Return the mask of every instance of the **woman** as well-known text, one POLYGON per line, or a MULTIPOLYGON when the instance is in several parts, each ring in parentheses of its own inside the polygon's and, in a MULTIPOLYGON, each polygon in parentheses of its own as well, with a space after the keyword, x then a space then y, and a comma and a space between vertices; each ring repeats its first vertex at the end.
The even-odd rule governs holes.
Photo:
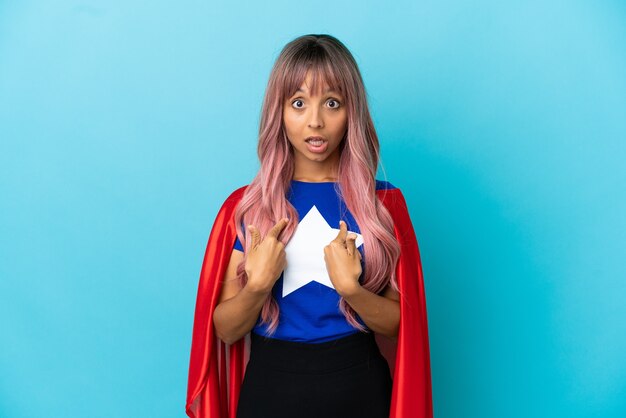
POLYGON ((363 81, 354 58, 341 42, 330 35, 305 35, 285 45, 272 70, 263 105, 258 148, 261 168, 251 183, 233 192, 222 206, 210 235, 201 275, 194 324, 187 405, 187 414, 192 417, 267 418, 294 417, 432 417, 432 407, 425 299, 419 252, 406 206, 400 190, 388 182, 374 179, 379 159, 379 143, 368 109, 363 81))

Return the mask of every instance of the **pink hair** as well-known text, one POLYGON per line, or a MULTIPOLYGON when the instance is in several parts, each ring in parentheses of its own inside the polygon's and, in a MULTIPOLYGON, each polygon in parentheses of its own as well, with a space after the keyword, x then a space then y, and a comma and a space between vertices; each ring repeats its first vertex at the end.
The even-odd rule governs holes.
MULTIPOLYGON (((283 217, 288 217, 290 221, 278 238, 286 245, 296 229, 299 219, 297 211, 285 197, 294 173, 294 156, 292 147, 285 133, 282 118, 283 104, 302 84, 308 71, 312 72, 312 91, 319 92, 323 87, 322 81, 340 92, 344 97, 348 115, 348 126, 346 135, 339 146, 341 153, 336 187, 358 225, 363 238, 365 267, 362 287, 378 295, 389 283, 394 290, 398 291, 395 273, 395 267, 401 250, 394 234, 392 217, 375 194, 375 177, 379 160, 379 141, 369 112, 364 85, 357 65, 351 53, 340 41, 329 35, 304 35, 293 40, 283 48, 271 71, 262 107, 257 151, 260 161, 260 170, 249 185, 235 212, 235 222, 238 237, 244 248, 244 259, 237 268, 237 275, 242 286, 246 284, 245 262, 251 241, 250 234, 244 234, 242 225, 255 224, 263 238, 270 228, 283 217)), ((279 306, 271 293, 260 311, 262 322, 268 325, 268 333, 272 335, 278 326, 279 306)), ((356 311, 341 297, 339 307, 349 323, 361 331, 367 331, 356 319, 356 311)))

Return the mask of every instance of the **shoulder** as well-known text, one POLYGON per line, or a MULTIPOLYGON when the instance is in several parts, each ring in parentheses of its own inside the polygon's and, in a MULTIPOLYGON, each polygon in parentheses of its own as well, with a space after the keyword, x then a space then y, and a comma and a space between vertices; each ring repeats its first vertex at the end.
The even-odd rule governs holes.
POLYGON ((248 186, 249 185, 246 185, 239 187, 230 193, 231 194, 227 197, 225 202, 232 201, 236 201, 238 202, 243 197, 248 186))
POLYGON ((222 208, 233 208, 237 206, 243 197, 247 189, 248 185, 243 185, 245 186, 238 187, 227 196, 222 205, 222 208))
POLYGON ((229 194, 223 202, 221 206, 219 211, 218 216, 231 216, 234 211, 244 195, 248 185, 246 185, 237 188, 229 194))
POLYGON ((407 206, 405 198, 400 188, 388 181, 376 180, 376 194, 379 199, 387 208, 392 214, 398 211, 407 211, 407 206))
POLYGON ((376 179, 375 182, 376 182, 376 186, 375 190, 389 190, 396 189, 398 188, 391 183, 387 181, 381 180, 376 179))

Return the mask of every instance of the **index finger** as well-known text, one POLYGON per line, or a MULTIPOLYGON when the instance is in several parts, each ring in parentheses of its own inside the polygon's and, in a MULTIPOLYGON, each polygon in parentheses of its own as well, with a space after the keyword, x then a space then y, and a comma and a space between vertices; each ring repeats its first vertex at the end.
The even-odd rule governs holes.
POLYGON ((347 233, 347 225, 345 221, 341 220, 340 223, 340 229, 338 234, 334 241, 339 243, 341 244, 345 244, 347 233))
POLYGON ((346 245, 347 251, 350 256, 352 256, 356 250, 355 241, 357 237, 357 235, 353 233, 351 233, 347 235, 346 241, 346 245))
POLYGON ((277 238, 280 233, 287 224, 288 223, 288 219, 287 218, 283 218, 277 222, 269 231, 267 235, 270 236, 274 236, 272 237, 277 238))

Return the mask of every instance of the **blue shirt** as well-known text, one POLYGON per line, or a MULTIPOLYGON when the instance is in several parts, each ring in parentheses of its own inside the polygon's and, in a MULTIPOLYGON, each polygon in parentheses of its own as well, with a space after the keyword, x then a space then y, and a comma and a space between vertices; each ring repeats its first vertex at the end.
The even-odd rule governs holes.
MULTIPOLYGON (((273 287, 272 293, 279 306, 280 311, 278 327, 273 335, 267 335, 267 324, 261 324, 260 316, 251 332, 274 338, 299 342, 318 343, 343 337, 358 331, 345 318, 339 309, 340 297, 332 285, 325 266, 323 247, 335 238, 339 231, 339 220, 345 220, 348 232, 357 233, 355 244, 362 257, 361 263, 363 271, 358 281, 363 279, 365 270, 363 246, 363 242, 358 225, 338 193, 338 182, 319 182, 315 183, 292 180, 290 188, 287 193, 287 198, 297 211, 300 219, 295 232, 285 248, 287 259, 287 266, 273 287)), ((376 180, 376 190, 396 188, 388 182, 376 180)), ((237 238, 233 248, 243 251, 243 246, 237 238)), ((356 318, 359 323, 366 326, 357 313, 356 318)))

